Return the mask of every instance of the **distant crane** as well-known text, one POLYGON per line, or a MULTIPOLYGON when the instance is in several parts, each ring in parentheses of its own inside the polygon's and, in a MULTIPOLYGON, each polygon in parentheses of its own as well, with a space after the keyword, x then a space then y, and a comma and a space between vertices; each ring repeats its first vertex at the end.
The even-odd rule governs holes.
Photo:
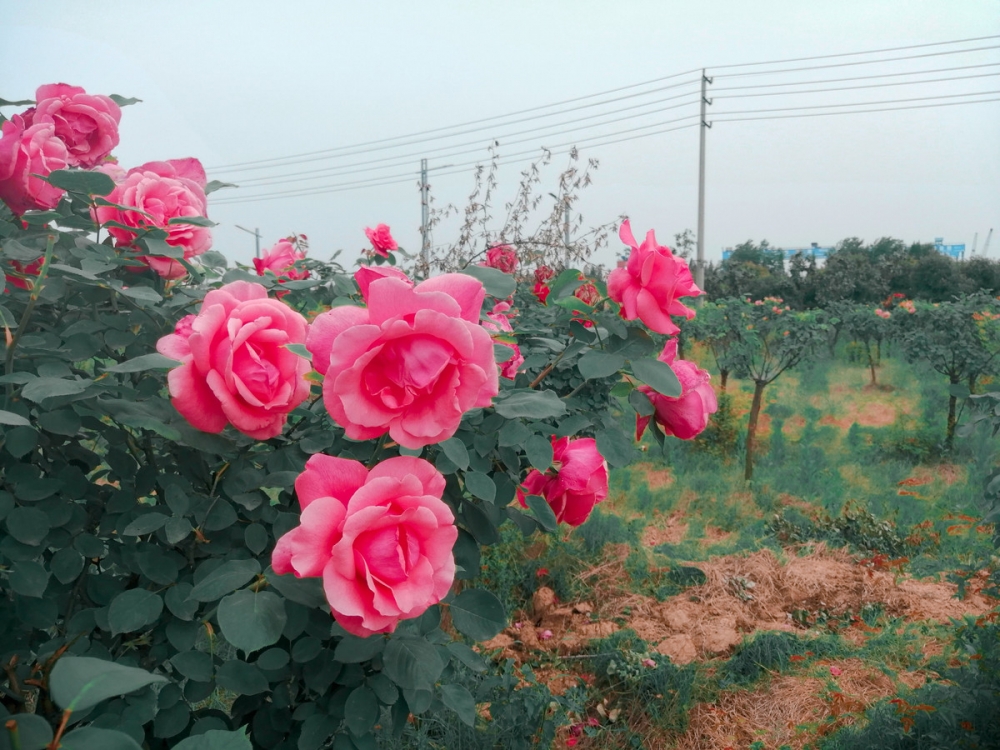
POLYGON ((975 232, 973 241, 970 253, 970 255, 975 255, 978 239, 978 232, 975 232))
POLYGON ((993 232, 993 228, 991 228, 984 243, 982 254, 984 256, 986 256, 988 252, 990 243, 992 236, 993 232))

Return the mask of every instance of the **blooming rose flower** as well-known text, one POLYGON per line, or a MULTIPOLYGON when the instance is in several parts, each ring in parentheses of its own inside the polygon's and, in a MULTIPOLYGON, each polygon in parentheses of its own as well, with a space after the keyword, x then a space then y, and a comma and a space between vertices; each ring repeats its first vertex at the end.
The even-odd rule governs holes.
POLYGON ((628 320, 639 319, 653 331, 670 335, 678 333, 679 329, 671 319, 670 315, 681 315, 689 319, 694 318, 695 312, 678 301, 680 297, 701 295, 703 291, 696 286, 686 261, 673 255, 669 248, 657 244, 653 230, 649 231, 641 246, 637 245, 627 219, 620 228, 620 239, 632 248, 626 267, 612 270, 608 278, 608 293, 610 298, 621 305, 621 316, 628 320))
POLYGON ((174 333, 162 337, 157 344, 157 351, 182 363, 168 373, 168 383, 173 405, 194 427, 205 432, 219 433, 229 424, 252 438, 264 440, 280 435, 289 413, 309 395, 309 385, 304 376, 311 370, 308 361, 288 350, 285 345, 305 343, 307 323, 301 315, 280 301, 268 298, 264 287, 255 283, 236 281, 207 293, 198 315, 184 317, 177 325, 174 333))
POLYGON ((473 408, 489 406, 498 392, 499 382, 490 335, 479 323, 485 291, 480 281, 463 274, 444 274, 412 286, 410 281, 392 277, 371 280, 366 289, 367 308, 340 305, 318 316, 311 326, 306 344, 313 357, 313 368, 326 376, 323 388, 326 410, 351 439, 366 440, 388 433, 398 444, 415 449, 450 438, 457 430, 463 414, 473 408))
POLYGON ((51 123, 55 128, 55 134, 68 148, 68 163, 74 166, 93 167, 110 154, 119 142, 118 126, 121 118, 121 109, 111 98, 101 95, 88 95, 83 88, 60 83, 40 86, 36 92, 36 105, 23 113, 27 124, 51 123))
POLYGON ((518 258, 515 250, 510 246, 504 245, 489 248, 486 254, 486 259, 482 264, 483 266, 494 268, 508 274, 512 274, 518 265, 518 258))
POLYGON ((875 314, 879 317, 883 319, 889 319, 891 316, 891 312, 887 311, 880 308, 875 308, 875 314))
POLYGON ((538 283, 544 284, 555 277, 555 271, 551 268, 545 265, 539 265, 534 272, 534 277, 538 283))
POLYGON ((444 476, 425 460, 404 456, 385 459, 369 471, 358 461, 316 454, 307 461, 305 471, 296 479, 295 488, 302 512, 299 525, 280 538, 272 554, 272 566, 278 574, 294 573, 298 577, 321 577, 334 619, 349 632, 360 637, 393 631, 400 620, 417 617, 448 594, 456 574, 452 549, 458 535, 451 509, 441 500, 445 484, 444 476))
POLYGON ((600 299, 600 293, 596 286, 591 281, 587 281, 574 291, 574 296, 589 306, 595 305, 600 299))
POLYGON ((27 277, 38 277, 44 262, 44 257, 40 257, 33 261, 26 263, 14 260, 9 261, 15 273, 6 273, 6 280, 7 284, 26 290, 30 289, 27 277))
POLYGON ((363 265, 355 272, 354 277, 363 298, 367 301, 368 297, 369 287, 373 281, 384 278, 396 278, 405 282, 408 286, 413 287, 413 282, 406 275, 405 273, 394 267, 386 265, 382 266, 371 266, 363 265))
POLYGON ((20 215, 29 210, 55 208, 65 191, 51 185, 35 175, 47 176, 53 171, 65 168, 69 163, 69 154, 65 145, 55 134, 55 127, 50 121, 29 125, 21 115, 14 115, 11 119, 3 123, 0 138, 0 197, 16 215, 20 215))
POLYGON ((547 285, 541 282, 536 282, 533 289, 533 292, 536 297, 543 305, 547 304, 547 298, 551 290, 547 285))
POLYGON ((500 376, 512 380, 516 378, 518 370, 525 360, 518 345, 503 338, 502 333, 513 333, 513 329, 510 323, 510 319, 514 315, 508 312, 512 306, 506 301, 501 301, 496 304, 491 312, 487 314, 488 321, 483 321, 483 327, 495 334, 501 334, 499 343, 512 349, 514 353, 510 358, 500 365, 500 376))
POLYGON ((298 248, 290 238, 285 238, 280 240, 272 247, 263 252, 262 257, 253 259, 253 264, 258 275, 263 277, 268 270, 278 276, 293 280, 303 280, 308 278, 309 274, 308 270, 296 268, 295 263, 305 259, 306 252, 298 248))
MULTIPOLYGON (((94 219, 102 224, 111 221, 135 228, 135 231, 115 226, 107 227, 119 246, 129 246, 141 231, 153 227, 167 231, 166 243, 183 249, 184 259, 188 260, 207 251, 212 245, 211 229, 190 224, 169 223, 171 219, 188 216, 207 217, 206 178, 202 164, 194 157, 163 162, 150 162, 128 171, 124 179, 107 198, 109 202, 138 209, 131 210, 102 205, 93 209, 94 219)), ((187 272, 181 263, 167 257, 144 257, 144 261, 163 278, 171 279, 183 277, 187 272)))
POLYGON ((608 469, 606 461, 597 449, 594 438, 553 438, 553 468, 543 474, 536 469, 530 472, 518 490, 518 497, 522 506, 527 507, 526 495, 542 496, 552 509, 558 522, 564 522, 571 526, 579 526, 586 521, 595 505, 605 499, 608 493, 608 469))
POLYGON ((671 367, 682 386, 682 394, 678 397, 665 396, 644 385, 639 386, 639 390, 647 395, 655 408, 655 414, 647 417, 636 416, 636 440, 640 439, 651 418, 655 419, 666 435, 672 435, 685 440, 692 439, 703 431, 707 425, 709 415, 717 411, 717 399, 710 382, 710 374, 690 361, 676 359, 678 339, 670 338, 658 359, 671 367))
POLYGON ((365 228, 365 233, 367 237, 372 245, 374 252, 383 257, 388 257, 390 251, 398 250, 398 245, 391 235, 389 226, 385 224, 378 224, 375 229, 365 228))

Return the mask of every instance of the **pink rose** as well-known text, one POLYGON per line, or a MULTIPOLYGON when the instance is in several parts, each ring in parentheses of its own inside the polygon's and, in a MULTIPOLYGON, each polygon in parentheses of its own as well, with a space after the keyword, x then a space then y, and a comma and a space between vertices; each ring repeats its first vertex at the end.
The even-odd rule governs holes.
POLYGON ((390 251, 398 250, 398 245, 391 235, 389 226, 385 224, 378 224, 375 229, 365 228, 365 233, 371 244, 375 253, 383 257, 387 258, 390 251))
POLYGON ((537 283, 544 284, 555 277, 555 271, 551 268, 545 265, 541 265, 536 268, 534 272, 534 276, 537 283))
POLYGON ((606 461, 597 449, 594 438, 552 438, 553 468, 543 474, 537 470, 532 470, 517 491, 521 506, 527 507, 525 496, 532 495, 543 497, 552 509, 558 522, 563 522, 575 527, 585 522, 596 504, 604 500, 608 493, 608 469, 606 461))
POLYGON ((673 255, 669 248, 657 245, 653 229, 649 231, 642 245, 638 246, 631 231, 630 224, 627 219, 620 228, 620 239, 632 248, 626 267, 612 270, 608 278, 608 293, 610 298, 621 305, 621 316, 628 320, 640 319, 650 330, 669 335, 678 333, 679 329, 671 319, 670 315, 681 315, 690 320, 696 314, 678 300, 682 297, 704 294, 695 284, 686 261, 673 255))
POLYGON ((36 105, 23 114, 28 124, 50 123, 54 125, 55 134, 68 148, 68 163, 73 166, 92 167, 108 156, 119 142, 118 124, 121 118, 121 109, 111 98, 101 95, 88 95, 83 88, 59 83, 40 86, 36 92, 36 105))
POLYGON ((600 300, 600 293, 596 286, 591 281, 586 281, 574 291, 574 296, 585 304, 592 307, 600 300))
POLYGON ((512 337, 502 337, 503 333, 514 333, 510 321, 514 314, 508 312, 512 306, 506 301, 501 301, 496 304, 491 312, 487 314, 488 321, 483 321, 483 327, 494 334, 501 334, 499 343, 512 349, 513 355, 500 365, 500 375, 507 379, 513 380, 524 360, 518 345, 507 340, 512 337))
POLYGON ((647 417, 636 416, 636 440, 641 438, 651 418, 655 419, 666 435, 671 435, 686 440, 694 438, 706 428, 709 415, 717 411, 717 400, 708 371, 701 369, 693 362, 676 359, 678 343, 674 337, 667 341, 663 351, 658 359, 671 367, 682 386, 682 394, 678 397, 665 396, 644 385, 639 386, 639 390, 647 395, 655 408, 655 414, 647 417))
POLYGON ((29 286, 28 277, 38 277, 44 262, 44 257, 40 257, 32 262, 25 263, 15 260, 11 260, 10 263, 13 269, 13 274, 8 272, 6 275, 6 280, 7 284, 26 290, 30 288, 29 286))
POLYGON ((280 434, 290 412, 309 395, 309 384, 305 377, 310 369, 308 361, 288 350, 285 345, 305 343, 307 324, 304 317, 280 301, 268 298, 264 287, 255 283, 236 281, 207 293, 198 315, 184 317, 177 325, 174 333, 162 337, 157 344, 157 351, 182 363, 167 375, 173 405, 194 427, 205 432, 219 433, 229 424, 254 439, 265 440, 280 434))
POLYGON ((541 282, 536 282, 533 289, 534 294, 541 304, 546 305, 547 303, 547 298, 551 290, 548 286, 541 282))
POLYGON ((299 525, 280 538, 272 554, 272 566, 278 574, 294 573, 298 577, 322 577, 325 593, 335 620, 349 632, 360 637, 393 631, 400 620, 417 617, 448 594, 454 579, 455 567, 452 549, 458 535, 451 509, 441 500, 445 485, 444 476, 425 460, 404 456, 383 460, 370 471, 357 461, 317 454, 312 456, 294 484, 302 512, 299 525))
MULTIPOLYGON (((129 170, 123 179, 106 199, 110 202, 139 210, 124 210, 111 206, 97 206, 93 211, 95 220, 102 224, 112 221, 135 228, 135 231, 115 226, 107 227, 119 246, 129 246, 141 231, 154 227, 167 231, 166 243, 183 249, 184 259, 188 260, 207 251, 212 245, 211 229, 190 224, 170 223, 171 219, 189 216, 207 217, 206 178, 202 164, 194 157, 160 162, 151 162, 129 170)), ((164 257, 144 257, 144 261, 160 276, 168 279, 179 278, 188 273, 183 265, 175 260, 164 257)))
POLYGON ((496 269, 508 274, 512 274, 518 265, 518 259, 515 249, 507 245, 502 245, 489 248, 486 254, 486 259, 482 265, 496 269))
POLYGON ((408 286, 412 287, 413 283, 406 275, 405 273, 392 266, 371 266, 363 265, 355 272, 354 277, 364 300, 367 301, 370 284, 378 279, 387 278, 395 278, 404 281, 408 286))
POLYGON ((313 357, 313 367, 325 377, 323 389, 326 410, 352 440, 367 440, 388 433, 398 444, 415 449, 450 438, 457 430, 463 414, 473 408, 490 406, 499 384, 490 335, 479 323, 481 307, 486 294, 480 281, 463 274, 444 274, 412 286, 410 281, 392 277, 372 280, 367 288, 367 308, 339 306, 318 316, 311 326, 306 344, 313 357))
POLYGON ((51 185, 35 175, 47 176, 53 171, 65 168, 69 163, 69 154, 65 145, 55 134, 55 125, 45 122, 29 125, 21 115, 14 115, 11 119, 3 123, 0 138, 0 197, 17 216, 29 210, 55 208, 65 191, 51 185))
POLYGON ((274 275, 291 280, 303 280, 308 278, 309 274, 308 270, 296 268, 296 262, 304 260, 306 256, 306 251, 297 248, 291 239, 287 238, 280 240, 272 247, 262 252, 262 257, 253 259, 253 263, 258 276, 264 276, 267 271, 271 271, 274 275))

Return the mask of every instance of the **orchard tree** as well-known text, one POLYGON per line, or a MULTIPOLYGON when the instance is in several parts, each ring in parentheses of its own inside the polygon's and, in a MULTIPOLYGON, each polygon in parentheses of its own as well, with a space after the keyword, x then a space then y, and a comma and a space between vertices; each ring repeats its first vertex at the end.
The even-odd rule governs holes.
POLYGON ((926 361, 933 370, 948 378, 949 390, 945 444, 949 449, 953 446, 957 416, 957 400, 975 392, 978 379, 985 374, 996 372, 1000 353, 1000 301, 986 293, 957 296, 953 301, 930 304, 917 302, 911 315, 895 315, 901 332, 899 337, 909 362, 926 361))
POLYGON ((873 308, 866 305, 852 305, 841 312, 842 325, 852 340, 863 345, 870 374, 870 386, 877 386, 876 367, 880 362, 882 342, 887 339, 893 330, 890 322, 892 313, 880 307, 873 308))
POLYGON ((753 456, 758 420, 766 387, 790 369, 796 366, 812 354, 825 341, 825 325, 817 321, 815 314, 810 312, 794 312, 779 299, 771 298, 753 302, 742 299, 729 299, 721 302, 734 332, 735 340, 728 355, 734 374, 753 381, 754 389, 747 430, 744 478, 748 481, 753 477, 753 456))

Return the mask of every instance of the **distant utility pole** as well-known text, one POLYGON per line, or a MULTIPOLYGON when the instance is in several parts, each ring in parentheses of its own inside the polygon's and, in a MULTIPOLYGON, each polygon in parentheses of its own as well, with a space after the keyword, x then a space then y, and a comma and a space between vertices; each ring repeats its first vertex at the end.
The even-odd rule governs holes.
POLYGON ((430 277, 430 272, 429 262, 430 248, 429 207, 429 196, 428 169, 427 158, 421 159, 420 180, 421 206, 421 261, 423 266, 425 277, 430 277))
POLYGON ((704 268, 705 264, 704 253, 704 215, 705 193, 705 165, 706 131, 712 125, 706 121, 706 106, 712 103, 706 96, 706 86, 713 80, 706 76, 705 69, 702 69, 701 81, 700 126, 699 169, 697 242, 697 250, 695 272, 695 282, 699 288, 704 289, 704 268))
POLYGON ((254 235, 255 239, 255 257, 260 259, 260 245, 261 235, 258 228, 256 228, 252 231, 239 225, 235 225, 237 228, 254 235))

